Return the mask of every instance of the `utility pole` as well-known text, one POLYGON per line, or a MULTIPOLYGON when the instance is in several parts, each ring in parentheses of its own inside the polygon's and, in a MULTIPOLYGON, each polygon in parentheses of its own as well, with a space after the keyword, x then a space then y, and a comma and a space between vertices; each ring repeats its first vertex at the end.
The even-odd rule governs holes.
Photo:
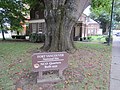
POLYGON ((113 12, 114 4, 114 0, 112 0, 112 4, 111 13, 110 25, 109 32, 108 41, 108 45, 110 45, 111 39, 111 34, 112 26, 113 16, 113 12))

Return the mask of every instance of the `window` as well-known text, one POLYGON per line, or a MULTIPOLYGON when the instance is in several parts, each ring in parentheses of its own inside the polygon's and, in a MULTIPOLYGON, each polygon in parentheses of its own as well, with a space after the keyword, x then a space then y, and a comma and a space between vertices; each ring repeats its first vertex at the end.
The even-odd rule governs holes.
POLYGON ((39 11, 36 11, 35 14, 35 19, 39 19, 39 11))
POLYGON ((32 25, 32 33, 36 33, 36 24, 34 22, 32 25))
POLYGON ((38 26, 38 32, 43 32, 44 28, 44 23, 39 23, 38 26))

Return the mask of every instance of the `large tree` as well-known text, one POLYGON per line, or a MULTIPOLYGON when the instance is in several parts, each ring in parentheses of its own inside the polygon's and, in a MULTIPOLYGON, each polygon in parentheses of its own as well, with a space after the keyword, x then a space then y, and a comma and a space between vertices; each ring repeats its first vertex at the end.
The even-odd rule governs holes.
POLYGON ((105 12, 108 13, 105 15, 110 16, 111 5, 111 1, 109 0, 23 0, 28 2, 31 7, 34 7, 36 5, 40 7, 40 8, 43 7, 44 11, 44 15, 46 24, 45 37, 45 42, 43 48, 43 50, 48 51, 71 51, 75 48, 74 47, 73 41, 71 37, 72 31, 74 25, 77 21, 80 16, 85 8, 91 3, 92 8, 96 13, 98 15, 105 12))
POLYGON ((45 37, 45 42, 43 48, 43 50, 48 51, 70 51, 74 50, 74 46, 73 41, 71 37, 73 27, 78 20, 84 9, 90 4, 90 0, 32 0, 33 1, 25 0, 32 6, 34 6, 36 3, 35 1, 37 1, 37 4, 37 5, 42 2, 44 7, 44 16, 46 24, 45 37), (33 4, 31 3, 32 1, 33 3, 33 4))
POLYGON ((82 13, 83 11, 90 3, 91 2, 92 9, 93 9, 92 11, 96 13, 94 14, 100 15, 100 14, 105 12, 105 14, 100 16, 102 17, 98 20, 104 21, 103 25, 106 24, 106 26, 105 28, 109 26, 109 19, 108 19, 110 15, 111 5, 111 1, 109 0, 76 0, 23 0, 29 2, 30 6, 33 7, 36 5, 40 7, 40 8, 44 6, 44 14, 46 25, 45 38, 45 42, 43 48, 46 51, 70 51, 74 49, 74 46, 73 41, 71 37, 72 31, 74 24, 75 24, 82 13), (107 15, 107 19, 106 17, 107 15), (41 4, 42 3, 44 4, 41 4))
MULTIPOLYGON (((103 29, 103 33, 106 34, 108 33, 110 24, 110 18, 111 12, 112 0, 104 0, 106 1, 100 0, 93 0, 92 4, 91 5, 91 12, 90 17, 96 21, 100 24, 102 29, 103 29)), ((114 4, 113 7, 114 7, 113 11, 113 15, 114 23, 112 24, 117 24, 114 22, 119 22, 120 21, 120 17, 119 13, 120 15, 120 10, 117 8, 120 8, 120 2, 119 4, 120 0, 114 0, 114 4)))
POLYGON ((46 30, 45 34, 46 38, 44 45, 44 50, 51 51, 70 51, 74 49, 73 41, 71 37, 72 31, 74 25, 78 20, 84 9, 90 4, 89 0, 44 0, 45 10, 45 16, 44 14, 46 25, 46 30))

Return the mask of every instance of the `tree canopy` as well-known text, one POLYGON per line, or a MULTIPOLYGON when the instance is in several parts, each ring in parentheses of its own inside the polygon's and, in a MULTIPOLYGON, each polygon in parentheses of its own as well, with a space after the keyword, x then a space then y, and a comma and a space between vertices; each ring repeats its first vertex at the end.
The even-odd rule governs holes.
MULTIPOLYGON (((5 29, 5 25, 7 25, 4 23, 9 23, 11 30, 20 30, 18 29, 22 27, 20 23, 20 22, 24 22, 25 18, 24 16, 26 15, 25 9, 26 10, 24 5, 21 0, 0 0, 0 28, 1 30, 5 29)), ((5 39, 4 35, 3 34, 3 39, 5 39)))
MULTIPOLYGON (((90 17, 92 18, 100 24, 102 29, 103 29, 103 33, 106 32, 107 34, 108 30, 110 21, 111 10, 112 4, 112 0, 104 0, 106 1, 102 0, 93 0, 92 4, 91 5, 91 13, 90 17)), ((117 24, 114 22, 119 22, 120 20, 120 9, 119 11, 120 5, 119 6, 120 2, 119 4, 120 0, 114 0, 114 4, 113 7, 114 5, 113 13, 113 17, 114 23, 112 24, 117 24)))

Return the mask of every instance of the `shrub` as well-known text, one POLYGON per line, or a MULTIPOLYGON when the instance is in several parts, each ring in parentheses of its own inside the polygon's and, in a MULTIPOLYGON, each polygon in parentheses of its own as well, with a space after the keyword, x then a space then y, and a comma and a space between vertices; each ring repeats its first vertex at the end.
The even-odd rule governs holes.
POLYGON ((84 38, 80 37, 80 41, 83 41, 83 39, 84 38))
POLYGON ((24 35, 12 35, 12 38, 15 39, 25 39, 26 36, 24 35))
POLYGON ((88 36, 87 39, 89 40, 93 37, 90 36, 88 36))
POLYGON ((45 40, 45 35, 40 33, 41 34, 33 33, 31 35, 30 33, 29 40, 32 42, 44 42, 45 40))
POLYGON ((84 37, 83 36, 83 40, 86 40, 88 38, 84 37))
POLYGON ((79 36, 75 36, 74 39, 74 41, 78 41, 79 40, 79 36))
MULTIPOLYGON (((107 43, 108 42, 109 38, 108 35, 105 39, 107 43)), ((112 35, 110 38, 110 42, 114 41, 113 40, 112 35)))
POLYGON ((12 36, 13 39, 15 39, 15 36, 12 36))

